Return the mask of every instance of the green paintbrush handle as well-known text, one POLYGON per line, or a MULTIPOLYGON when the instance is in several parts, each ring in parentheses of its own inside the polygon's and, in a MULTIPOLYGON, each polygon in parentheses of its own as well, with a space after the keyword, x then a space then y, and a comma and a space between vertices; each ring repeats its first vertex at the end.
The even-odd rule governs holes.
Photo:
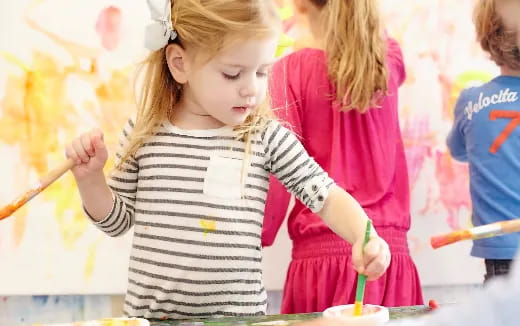
MULTIPOLYGON (((358 274, 357 286, 356 291, 356 296, 355 300, 358 307, 362 307, 362 304, 364 296, 366 281, 366 275, 362 274, 358 274)), ((363 245, 362 250, 364 250, 364 248, 369 241, 370 240, 370 236, 372 225, 372 223, 370 219, 368 219, 365 232, 365 236, 363 245)), ((356 315, 360 315, 359 311, 356 315)))

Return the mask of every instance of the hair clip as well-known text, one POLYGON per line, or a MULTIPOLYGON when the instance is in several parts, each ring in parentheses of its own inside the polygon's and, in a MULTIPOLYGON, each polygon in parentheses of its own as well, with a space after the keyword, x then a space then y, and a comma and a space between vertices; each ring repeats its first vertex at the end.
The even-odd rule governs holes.
POLYGON ((147 3, 150 10, 152 23, 146 26, 145 31, 145 47, 151 51, 155 51, 167 45, 170 39, 173 40, 178 36, 176 31, 174 29, 171 20, 171 0, 147 0, 147 3))

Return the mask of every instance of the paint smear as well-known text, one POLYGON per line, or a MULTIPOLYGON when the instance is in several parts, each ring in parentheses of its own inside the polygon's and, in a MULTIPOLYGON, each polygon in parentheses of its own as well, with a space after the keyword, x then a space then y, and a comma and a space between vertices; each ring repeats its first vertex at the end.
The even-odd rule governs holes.
POLYGON ((85 217, 81 207, 79 195, 77 191, 74 179, 71 174, 66 174, 61 179, 49 186, 47 190, 44 192, 45 198, 55 204, 55 218, 57 221, 64 247, 69 250, 73 250, 77 241, 84 233, 87 229, 90 222, 85 217))
POLYGON ((100 242, 99 238, 98 240, 93 243, 89 245, 88 252, 85 264, 84 275, 84 279, 89 280, 90 279, 93 273, 95 265, 96 254, 97 252, 97 248, 100 242))
POLYGON ((471 209, 471 203, 468 180, 469 180, 469 169, 467 164, 457 162, 452 159, 448 152, 437 151, 435 156, 436 164, 436 170, 435 172, 436 180, 439 186, 439 199, 443 206, 447 209, 448 213, 447 223, 450 228, 454 230, 459 230, 463 228, 458 216, 459 211, 463 208, 471 209))
POLYGON ((17 216, 14 220, 13 227, 13 246, 16 248, 20 246, 24 238, 25 231, 27 223, 27 208, 23 207, 18 210, 18 212, 17 216))
POLYGON ((203 219, 199 221, 201 226, 204 230, 204 236, 207 236, 208 233, 216 230, 216 221, 212 220, 207 220, 203 219))
POLYGON ((121 11, 118 7, 110 6, 101 11, 98 17, 96 24, 96 31, 101 38, 101 42, 104 48, 110 51, 114 50, 118 45, 120 41, 121 37, 121 28, 122 16, 121 11))
POLYGON ((410 184, 410 188, 413 189, 419 177, 421 171, 425 162, 426 158, 431 157, 431 149, 434 144, 434 135, 430 127, 430 123, 427 116, 420 117, 413 117, 406 120, 402 129, 402 134, 408 168, 410 184))

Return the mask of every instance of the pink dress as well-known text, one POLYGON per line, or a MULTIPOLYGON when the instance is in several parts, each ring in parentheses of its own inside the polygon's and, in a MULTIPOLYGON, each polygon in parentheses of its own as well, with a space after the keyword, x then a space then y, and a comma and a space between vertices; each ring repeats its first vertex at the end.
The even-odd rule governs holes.
MULTIPOLYGON (((275 64, 271 77, 270 90, 274 107, 279 118, 287 123, 298 136, 307 150, 338 184, 358 200, 374 223, 378 233, 389 244, 392 255, 392 262, 386 273, 376 281, 366 283, 365 303, 389 306, 401 306, 422 304, 423 300, 418 273, 409 253, 407 234, 410 226, 409 187, 406 159, 398 119, 398 88, 404 82, 406 73, 400 48, 396 41, 387 39, 387 64, 389 71, 389 89, 381 108, 373 108, 362 114, 355 111, 339 112, 333 103, 334 87, 328 80, 325 53, 317 49, 304 49, 288 55, 275 64)), ((331 231, 317 215, 297 201, 289 216, 288 223, 289 235, 293 242, 292 259, 287 273, 281 313, 298 313, 322 311, 331 305, 354 303, 357 275, 351 262, 351 246, 331 231)), ((272 244, 285 215, 290 196, 283 186, 272 177, 266 205, 262 242, 265 247, 272 244)))

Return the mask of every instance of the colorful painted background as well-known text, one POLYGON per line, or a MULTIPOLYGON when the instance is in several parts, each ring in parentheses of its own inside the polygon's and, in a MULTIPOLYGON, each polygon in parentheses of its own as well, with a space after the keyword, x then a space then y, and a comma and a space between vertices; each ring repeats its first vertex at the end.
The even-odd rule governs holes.
MULTIPOLYGON (((146 53, 142 45, 142 31, 148 16, 144 1, 102 0, 19 0, 0 2, 0 205, 6 204, 24 191, 43 174, 63 160, 64 145, 81 132, 97 126, 104 130, 107 143, 113 149, 123 122, 134 110, 132 87, 133 66, 146 53)), ((388 31, 402 44, 408 72, 407 80, 401 91, 401 121, 408 159, 411 181, 413 226, 409 241, 425 284, 467 283, 480 282, 480 261, 469 258, 469 243, 455 245, 433 252, 428 245, 428 237, 435 233, 468 226, 471 208, 468 190, 468 171, 465 165, 454 162, 449 156, 444 142, 452 121, 452 108, 461 88, 490 79, 498 71, 474 42, 471 20, 472 0, 448 1, 389 0, 380 2, 388 24, 388 31), (432 273, 432 265, 439 269, 432 273)), ((130 236, 117 239, 108 238, 98 231, 83 217, 71 174, 65 176, 11 217, 0 222, 0 295, 69 294, 123 293, 126 287, 126 273, 130 236)), ((288 1, 278 1, 287 34, 283 41, 284 45, 300 46, 306 39, 306 33, 299 26, 288 1)))

